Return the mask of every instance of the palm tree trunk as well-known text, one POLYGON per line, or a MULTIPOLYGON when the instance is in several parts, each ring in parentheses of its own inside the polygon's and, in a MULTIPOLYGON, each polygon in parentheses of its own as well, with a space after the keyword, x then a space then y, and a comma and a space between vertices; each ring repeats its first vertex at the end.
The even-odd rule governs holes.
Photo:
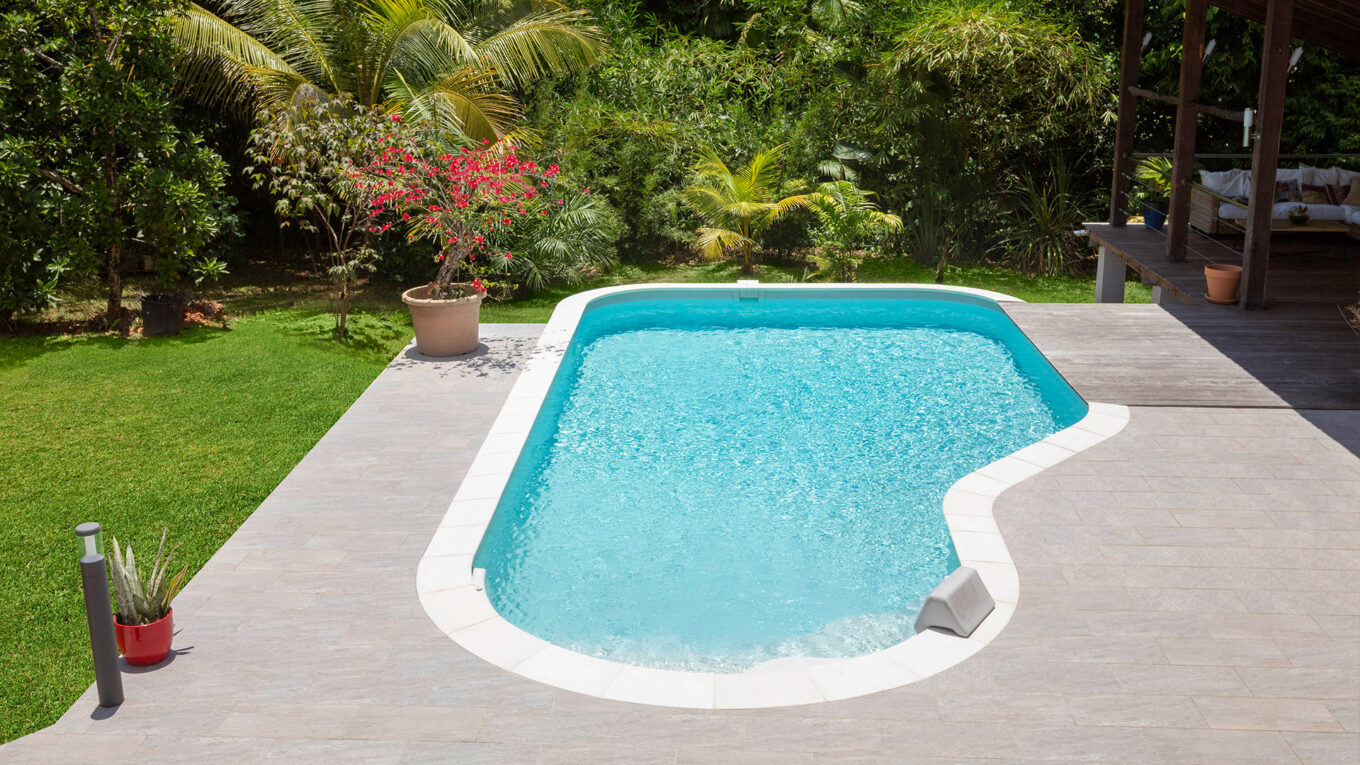
POLYGON ((754 270, 751 261, 750 229, 749 224, 743 223, 742 228, 742 234, 745 240, 742 244, 743 258, 743 273, 747 275, 753 274, 754 270))

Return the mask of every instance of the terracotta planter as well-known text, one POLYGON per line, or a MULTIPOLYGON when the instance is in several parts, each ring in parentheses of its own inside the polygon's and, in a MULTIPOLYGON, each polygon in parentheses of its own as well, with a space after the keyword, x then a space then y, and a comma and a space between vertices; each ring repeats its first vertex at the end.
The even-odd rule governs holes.
POLYGON ((156 664, 162 661, 170 654, 173 638, 173 608, 162 619, 147 625, 129 626, 119 623, 115 615, 114 624, 116 641, 120 652, 129 664, 135 666, 147 666, 156 664))
POLYGON ((408 307, 412 316, 417 348, 421 354, 437 357, 457 356, 471 352, 477 348, 479 339, 479 310, 484 294, 469 287, 465 296, 446 300, 429 298, 431 288, 427 285, 410 289, 403 293, 402 300, 408 307))
POLYGON ((1208 293, 1207 297, 1211 302, 1227 304, 1236 302, 1238 287, 1241 279, 1242 267, 1237 265, 1215 264, 1205 265, 1205 273, 1208 293))

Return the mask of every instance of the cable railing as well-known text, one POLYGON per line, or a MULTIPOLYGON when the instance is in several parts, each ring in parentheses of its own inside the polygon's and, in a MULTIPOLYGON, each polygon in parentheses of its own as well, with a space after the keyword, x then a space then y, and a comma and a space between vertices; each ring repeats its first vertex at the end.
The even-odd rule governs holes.
MULTIPOLYGON (((1198 241, 1209 242, 1226 251, 1236 258, 1240 260, 1245 256, 1243 252, 1219 240, 1204 235, 1198 241)), ((1133 184, 1161 194, 1161 189, 1128 173, 1121 175, 1133 184)), ((1186 246, 1187 251, 1192 252, 1208 263, 1215 263, 1219 262, 1205 252, 1193 246, 1188 240, 1186 246)), ((1244 237, 1246 233, 1245 228, 1231 220, 1219 217, 1219 221, 1230 228, 1240 232, 1244 237)), ((1232 199, 1203 188, 1217 199, 1235 203, 1232 199)), ((1150 228, 1164 238, 1167 236, 1166 232, 1160 229, 1150 228)))

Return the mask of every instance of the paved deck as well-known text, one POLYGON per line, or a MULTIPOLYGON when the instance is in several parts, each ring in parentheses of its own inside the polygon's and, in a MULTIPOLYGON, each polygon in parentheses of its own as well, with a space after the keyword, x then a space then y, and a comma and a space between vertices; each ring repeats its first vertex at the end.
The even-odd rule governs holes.
MULTIPOLYGON (((468 360, 431 361, 403 353, 193 580, 176 605, 178 654, 166 666, 126 674, 127 703, 111 714, 102 713, 89 691, 51 728, 0 747, 5 762, 142 761, 757 763, 1060 761, 1340 763, 1357 761, 1360 737, 1360 411, 1261 408, 1261 390, 1228 386, 1212 408, 1141 400, 1124 432, 1003 494, 993 509, 1021 574, 1020 608, 999 638, 971 660, 914 685, 855 700, 777 710, 700 712, 644 707, 578 696, 508 674, 466 653, 436 630, 417 603, 414 582, 417 562, 537 334, 536 326, 486 327, 486 349, 468 360)), ((1020 321, 1080 389, 1119 395, 1119 378, 1081 369, 1091 336, 1069 329, 1074 317, 1036 306, 1020 321)), ((1173 390, 1176 366, 1144 369, 1150 390, 1173 390)), ((1136 375, 1146 354, 1108 355, 1136 375)))

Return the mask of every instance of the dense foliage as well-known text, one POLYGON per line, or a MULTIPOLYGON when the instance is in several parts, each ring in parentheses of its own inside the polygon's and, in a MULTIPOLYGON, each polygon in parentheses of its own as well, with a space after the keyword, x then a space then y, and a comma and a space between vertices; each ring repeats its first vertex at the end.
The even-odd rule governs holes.
MULTIPOLYGON (((683 261, 704 253, 816 271, 815 278, 849 279, 861 254, 910 258, 944 278, 949 262, 1005 263, 1025 273, 1079 273, 1091 259, 1071 232, 1106 206, 1122 1, 1112 0, 701 0, 681 3, 525 0, 207 0, 197 3, 42 0, 2 16, 7 46, 0 53, 0 203, 27 213, 0 221, 0 321, 57 300, 62 274, 96 270, 109 279, 109 316, 117 321, 118 279, 129 254, 152 255, 169 281, 231 220, 221 190, 222 162, 182 125, 193 124, 231 166, 271 174, 259 157, 300 168, 299 144, 280 141, 315 104, 354 105, 376 120, 396 114, 433 128, 430 144, 475 147, 484 138, 501 157, 511 145, 538 161, 571 169, 563 188, 591 189, 514 226, 482 234, 497 251, 514 252, 494 278, 516 294, 587 279, 619 262, 683 261), (807 205, 722 223, 686 189, 717 188, 707 157, 741 169, 774 145, 784 147, 764 182, 773 204, 833 180, 854 184, 853 206, 869 201, 902 222, 847 242, 807 205), (174 81, 184 102, 212 105, 186 116, 165 93, 174 81)), ((372 272, 400 281, 426 281, 434 253, 402 237, 374 237, 359 222, 360 201, 331 194, 329 221, 351 227, 343 236, 258 235, 280 221, 299 221, 313 193, 297 191, 302 175, 291 193, 273 181, 236 190, 258 250, 338 279, 341 309, 355 281, 372 272)), ((1360 68, 1340 56, 1308 46, 1289 82, 1283 150, 1295 153, 1360 151, 1360 68)), ((1233 109, 1250 105, 1256 92, 1261 27, 1211 8, 1208 35, 1219 42, 1205 69, 1204 99, 1233 109)), ((1140 84, 1168 94, 1177 89, 1181 5, 1153 3, 1140 84)), ((1147 101, 1139 107, 1139 151, 1170 149, 1172 107, 1147 101)), ((1206 118, 1198 125, 1201 151, 1240 151, 1240 126, 1206 118)), ((373 147, 332 136, 326 156, 306 154, 305 161, 341 168, 373 147)))
POLYGON ((106 318, 113 325, 123 321, 121 272, 126 258, 137 255, 153 259, 164 283, 169 284, 186 268, 189 258, 216 235, 230 216, 220 196, 224 163, 199 138, 176 127, 172 97, 171 43, 164 18, 176 8, 170 0, 131 2, 127 0, 43 0, 0 17, 0 35, 5 38, 4 71, 0 78, 0 202, 8 213, 0 218, 0 320, 15 312, 43 306, 55 297, 55 279, 64 269, 101 270, 108 285, 106 318))

